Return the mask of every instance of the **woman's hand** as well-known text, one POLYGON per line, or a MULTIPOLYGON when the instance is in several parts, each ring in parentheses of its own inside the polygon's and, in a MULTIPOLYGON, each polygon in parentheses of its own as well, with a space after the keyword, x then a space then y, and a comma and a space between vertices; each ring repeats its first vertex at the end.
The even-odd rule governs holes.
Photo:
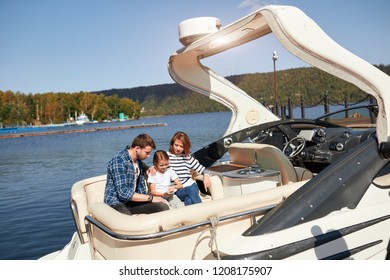
POLYGON ((149 169, 147 171, 148 176, 149 174, 154 175, 155 175, 157 171, 155 167, 156 166, 153 166, 149 167, 149 169))
POLYGON ((204 175, 203 177, 203 181, 206 192, 207 191, 211 185, 210 176, 208 175, 204 175))

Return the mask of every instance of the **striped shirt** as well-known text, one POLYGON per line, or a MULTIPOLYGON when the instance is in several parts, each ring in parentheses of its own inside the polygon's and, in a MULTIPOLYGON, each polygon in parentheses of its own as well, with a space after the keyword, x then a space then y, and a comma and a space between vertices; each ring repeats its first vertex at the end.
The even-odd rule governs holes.
POLYGON ((178 176, 181 183, 182 183, 183 187, 187 187, 191 185, 196 182, 192 179, 191 172, 192 169, 200 174, 204 174, 208 172, 204 166, 199 163, 199 161, 190 155, 187 156, 183 155, 176 155, 169 152, 167 152, 169 156, 169 160, 171 168, 175 171, 178 176))
POLYGON ((147 194, 147 188, 145 182, 143 168, 141 160, 137 160, 139 171, 139 178, 137 178, 137 165, 133 164, 127 149, 124 149, 116 154, 111 160, 108 165, 107 170, 107 178, 104 197, 104 202, 109 205, 115 205, 121 203, 125 203, 131 201, 134 193, 147 194))

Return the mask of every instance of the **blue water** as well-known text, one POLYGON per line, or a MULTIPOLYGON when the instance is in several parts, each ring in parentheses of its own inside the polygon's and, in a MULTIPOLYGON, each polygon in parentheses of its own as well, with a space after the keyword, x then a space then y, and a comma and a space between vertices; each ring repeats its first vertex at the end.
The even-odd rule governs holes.
MULTIPOLYGON (((109 131, 105 131, 28 137, 5 139, 0 139, 0 259, 18 260, 36 259, 46 254, 60 249, 69 242, 75 229, 69 205, 71 187, 74 182, 86 178, 105 174, 107 164, 115 152, 124 148, 137 135, 141 133, 149 133, 154 139, 158 149, 168 149, 169 141, 173 134, 178 130, 186 131, 191 139, 194 151, 221 137, 228 125, 231 114, 228 112, 169 116, 144 119, 133 121, 101 125, 124 125, 162 123, 166 122, 167 126, 109 131)), ((83 128, 88 128, 92 125, 84 125, 83 128)))
MULTIPOLYGON (((166 126, 120 130, 65 134, 58 134, 6 139, 0 139, 0 260, 36 259, 46 254, 60 249, 69 242, 75 229, 69 205, 71 185, 76 181, 95 176, 105 174, 107 163, 116 152, 124 148, 137 135, 141 133, 149 133, 154 139, 158 149, 168 149, 170 139, 175 132, 179 130, 185 131, 190 136, 194 151, 220 138, 229 124, 231 113, 227 112, 211 113, 157 117, 118 123, 93 125, 108 126, 166 123, 166 126)), ((318 108, 306 113, 306 116, 322 114, 322 108, 318 108)), ((65 127, 49 129, 80 129, 80 127, 65 127)), ((300 113, 296 110, 293 117, 300 118, 300 113)), ((84 125, 83 129, 92 128, 92 125, 84 125)), ((150 158, 145 163, 151 164, 150 158)))

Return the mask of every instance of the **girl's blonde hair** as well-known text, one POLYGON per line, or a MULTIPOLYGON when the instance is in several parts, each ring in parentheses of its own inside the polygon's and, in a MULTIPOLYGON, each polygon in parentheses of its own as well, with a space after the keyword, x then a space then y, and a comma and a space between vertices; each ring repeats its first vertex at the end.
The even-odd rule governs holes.
POLYGON ((183 154, 186 156, 190 154, 191 152, 191 143, 189 138, 187 134, 181 131, 179 131, 175 133, 170 142, 170 146, 169 151, 174 154, 174 150, 173 146, 175 141, 178 140, 182 142, 183 144, 183 154))

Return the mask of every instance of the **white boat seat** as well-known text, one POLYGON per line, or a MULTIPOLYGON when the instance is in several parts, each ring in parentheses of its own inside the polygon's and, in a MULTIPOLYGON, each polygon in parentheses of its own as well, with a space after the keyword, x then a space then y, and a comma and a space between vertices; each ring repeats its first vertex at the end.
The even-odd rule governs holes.
POLYGON ((210 245, 207 240, 210 233, 204 235, 205 231, 209 232, 211 224, 200 227, 198 225, 217 218, 232 217, 227 220, 221 220, 218 224, 218 240, 227 239, 232 234, 242 234, 242 228, 248 228, 253 223, 253 211, 275 206, 302 186, 306 182, 299 182, 282 187, 274 188, 255 193, 229 197, 205 202, 167 211, 149 214, 129 215, 123 214, 102 202, 96 202, 88 206, 89 212, 98 225, 93 222, 88 222, 89 244, 93 259, 105 260, 116 259, 126 260, 131 259, 157 259, 168 258, 173 260, 192 258, 196 249, 196 259, 202 259, 210 253, 210 245), (152 237, 160 234, 169 234, 160 238, 152 237), (205 242, 196 242, 202 235, 205 242), (101 226, 105 227, 108 231, 103 230, 101 226), (239 212, 241 216, 235 217, 239 212), (118 239, 118 235, 124 237, 118 239), (189 230, 192 226, 196 226, 189 230))
POLYGON ((255 160, 259 167, 264 169, 280 171, 281 181, 281 185, 285 185, 293 182, 298 182, 304 180, 311 179, 313 176, 312 172, 304 168, 298 167, 294 167, 291 162, 283 152, 274 146, 266 144, 248 143, 233 143, 229 148, 229 153, 232 149, 236 153, 243 155, 249 156, 250 158, 248 162, 255 160))
POLYGON ((89 205, 88 209, 93 218, 97 220, 116 233, 127 235, 150 234, 172 229, 205 221, 209 218, 217 216, 219 217, 266 206, 278 204, 302 186, 306 181, 288 185, 282 188, 276 188, 265 190, 261 192, 254 193, 214 200, 198 204, 191 205, 181 208, 149 214, 129 215, 123 214, 115 210, 103 202, 97 202, 89 205))
MULTIPOLYGON (((91 204, 103 202, 104 198, 104 194, 106 181, 106 175, 102 175, 100 176, 94 177, 83 180, 77 182, 72 186, 71 195, 73 203, 73 207, 76 208, 74 211, 76 227, 78 231, 83 242, 87 242, 88 240, 86 229, 84 221, 85 216, 89 215, 90 213, 88 209, 91 204)), ((223 192, 222 183, 219 177, 215 176, 211 176, 210 180, 211 182, 210 190, 212 200, 223 198, 223 192)), ((203 177, 199 175, 199 181, 203 177)))
POLYGON ((86 228, 84 222, 84 217, 89 214, 88 205, 98 202, 103 202, 106 179, 106 175, 103 175, 95 177, 90 178, 80 181, 76 182, 72 187, 71 193, 72 203, 73 204, 72 208, 74 207, 76 208, 73 212, 75 216, 75 220, 77 231, 78 231, 83 242, 87 242, 87 237, 86 228))

